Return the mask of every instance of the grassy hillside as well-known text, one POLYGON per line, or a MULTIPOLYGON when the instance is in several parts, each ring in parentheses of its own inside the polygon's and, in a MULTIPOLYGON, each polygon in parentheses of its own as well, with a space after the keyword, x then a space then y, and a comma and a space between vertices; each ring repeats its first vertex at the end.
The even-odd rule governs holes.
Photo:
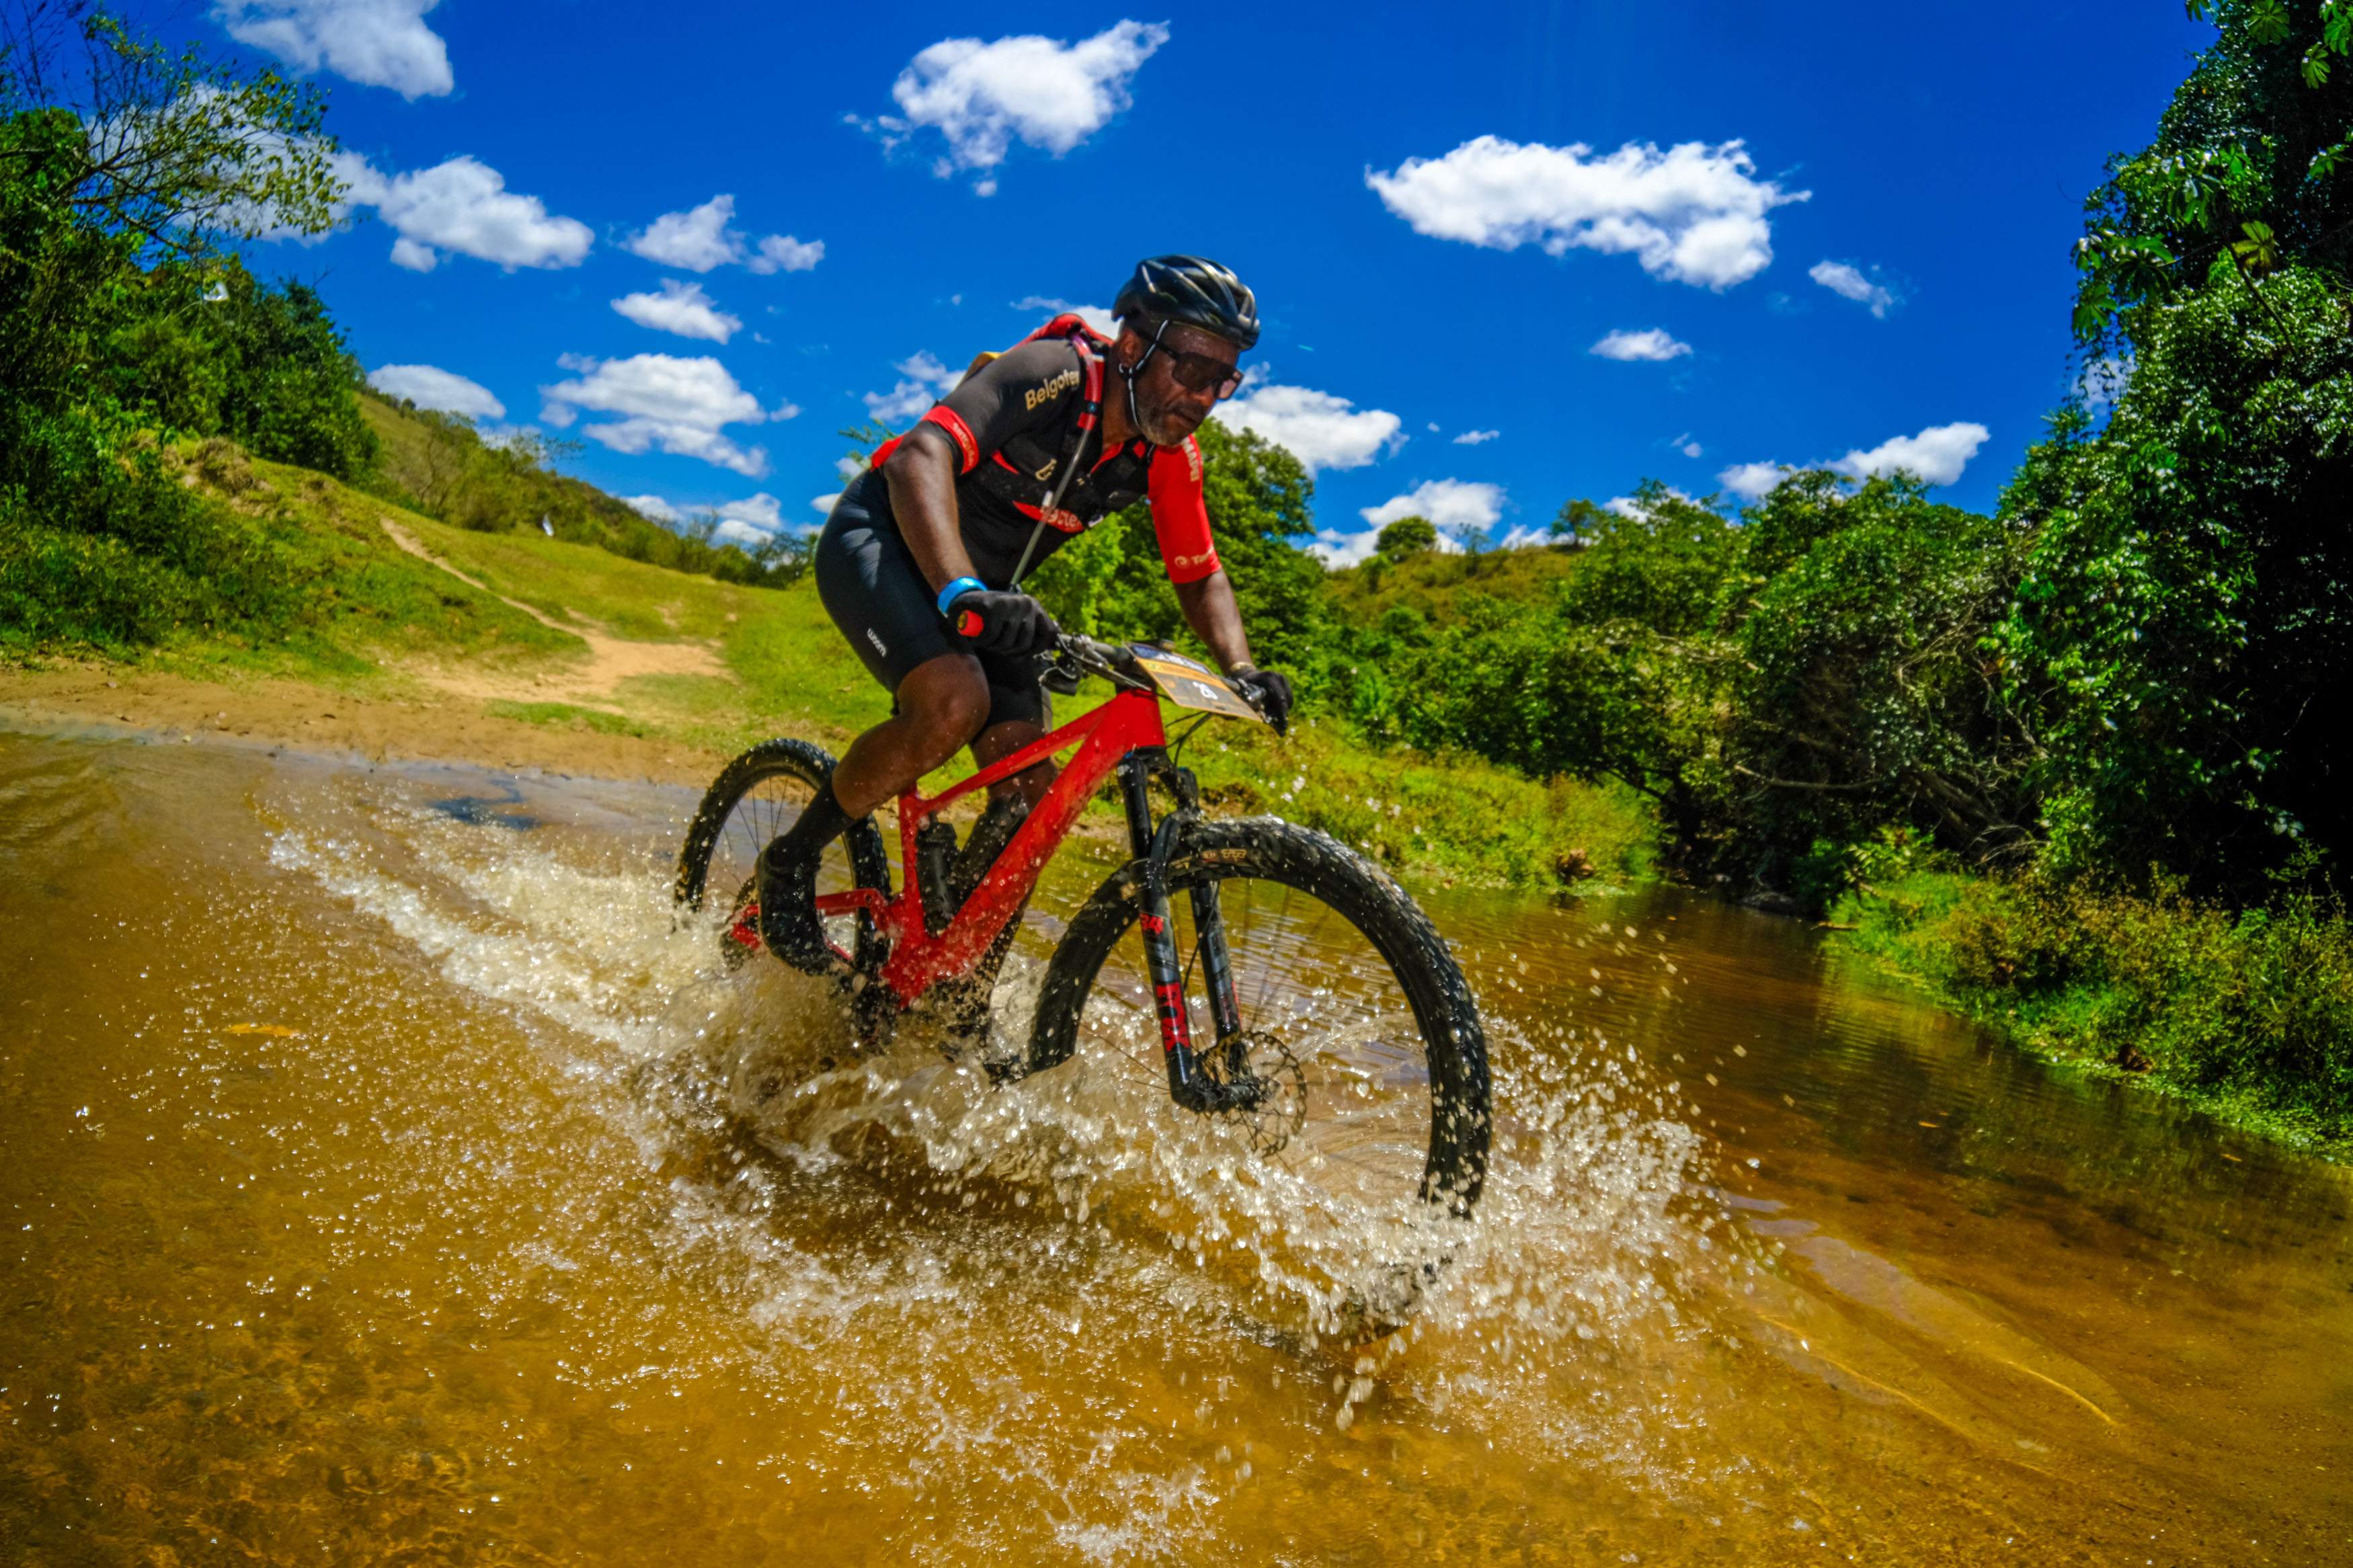
POLYGON ((1390 607, 1402 605, 1414 609, 1434 626, 1455 620, 1465 594, 1475 593, 1510 601, 1538 601, 1576 571, 1579 552, 1565 545, 1539 545, 1471 554, 1425 552, 1391 561, 1377 556, 1359 565, 1331 574, 1327 585, 1333 607, 1351 624, 1370 625, 1390 607))
MULTIPOLYGON (((836 749, 888 711, 888 698, 860 667, 805 580, 778 589, 630 561, 604 546, 528 531, 486 531, 450 525, 314 472, 248 458, 232 444, 216 439, 174 455, 189 483, 217 497, 283 556, 304 606, 286 636, 207 626, 181 626, 136 658, 143 665, 227 681, 247 674, 291 678, 356 695, 474 706, 491 717, 554 731, 574 731, 690 749, 716 764, 752 742, 780 732, 803 735, 836 749)), ((1406 875, 1548 889, 1622 883, 1641 873, 1651 830, 1638 802, 1612 790, 1534 783, 1479 760, 1366 750, 1326 724, 1304 723, 1282 740, 1257 728, 1225 723, 1207 730, 1185 751, 1217 810, 1274 813, 1330 831, 1406 875)), ((1057 705, 1065 721, 1105 699, 1107 689, 1095 685, 1057 705)))

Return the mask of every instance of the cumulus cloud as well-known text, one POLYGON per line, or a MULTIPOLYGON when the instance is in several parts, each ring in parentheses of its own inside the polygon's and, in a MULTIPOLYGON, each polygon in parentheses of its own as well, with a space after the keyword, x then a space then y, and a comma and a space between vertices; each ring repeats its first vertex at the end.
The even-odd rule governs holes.
POLYGON ((1666 444, 1687 458, 1697 458, 1703 455, 1703 447, 1688 432, 1678 435, 1666 444))
POLYGON ((1403 444, 1400 416, 1382 409, 1356 410, 1349 400, 1319 390, 1278 384, 1261 384, 1218 406, 1213 416, 1233 428, 1250 430, 1291 452, 1312 475, 1324 468, 1350 469, 1367 466, 1384 452, 1403 444))
POLYGON ((1043 311, 1050 315, 1073 313, 1080 315, 1091 328, 1107 337, 1116 336, 1117 322, 1107 308, 1085 304, 1057 298, 1032 295, 1012 303, 1012 310, 1043 311))
POLYGON ((732 194, 721 194, 697 207, 664 215, 622 242, 625 250, 659 264, 701 274, 724 265, 741 264, 756 274, 810 270, 824 258, 823 241, 802 242, 791 236, 770 235, 754 243, 746 234, 732 226, 735 203, 732 194))
POLYGON ((1769 460, 1732 465, 1721 470, 1717 476, 1718 485, 1749 501, 1758 500, 1774 489, 1789 470, 1787 466, 1769 460))
POLYGON ((664 524, 674 525, 682 521, 684 513, 659 495, 646 494, 621 498, 625 503, 643 516, 664 524))
POLYGON ((406 400, 422 408, 455 414, 477 420, 503 418, 506 411, 502 403, 487 388, 462 375, 427 364, 385 364, 368 374, 368 385, 388 397, 406 400))
POLYGON ((1331 569, 1342 569, 1360 564, 1371 556, 1377 547, 1377 529, 1366 529, 1351 534, 1332 529, 1318 530, 1314 540, 1305 547, 1307 552, 1319 558, 1331 569))
POLYGON ((934 163, 934 173, 944 179, 965 170, 980 174, 974 189, 982 195, 994 195, 997 181, 989 172, 1004 162, 1015 139, 1059 157, 1081 144, 1128 105, 1130 79, 1169 36, 1166 25, 1124 20, 1098 35, 1071 44, 1036 36, 941 40, 917 54, 894 82, 892 94, 901 112, 859 122, 879 132, 889 149, 926 127, 940 132, 947 150, 934 163))
POLYGON ((1892 291, 1851 264, 1826 259, 1816 263, 1808 272, 1812 280, 1843 298, 1866 305, 1874 318, 1883 319, 1899 300, 1892 291))
POLYGON ((1674 339, 1666 330, 1654 328, 1643 330, 1614 330, 1590 346, 1589 353, 1619 362, 1665 362, 1692 353, 1691 344, 1674 339))
POLYGON ((1492 483, 1448 479, 1429 481, 1376 506, 1361 509, 1360 515, 1376 530, 1409 515, 1426 518, 1443 533, 1489 530, 1501 517, 1505 498, 1504 487, 1492 483))
POLYGON ((862 398, 871 416, 887 426, 897 427, 918 418, 954 385, 958 376, 926 350, 892 365, 901 377, 889 393, 866 393, 862 398))
POLYGON ((469 156, 455 157, 431 168, 385 176, 360 156, 345 153, 335 157, 336 172, 349 188, 345 199, 348 205, 372 207, 397 235, 391 258, 396 264, 415 271, 431 271, 446 250, 493 262, 509 270, 523 267, 554 268, 577 265, 588 252, 594 237, 586 224, 549 213, 540 198, 508 191, 501 174, 469 156))
MULTIPOLYGON (((1612 497, 1603 504, 1603 509, 1621 517, 1639 519, 1647 515, 1649 510, 1639 497, 1629 496, 1612 497)), ((1664 487, 1663 493, 1667 498, 1688 503, 1695 503, 1694 498, 1675 487, 1664 487)))
POLYGON ((744 325, 740 319, 718 310, 700 284, 664 279, 660 294, 644 292, 630 294, 610 301, 613 309, 636 324, 685 337, 724 343, 744 325))
POLYGON ((576 374, 575 379, 543 387, 543 419, 565 428, 584 411, 618 416, 616 419, 583 426, 583 434, 618 452, 633 454, 654 450, 692 457, 755 479, 767 471, 764 448, 744 448, 723 432, 730 425, 756 425, 798 413, 788 405, 772 415, 714 358, 648 353, 606 362, 567 354, 559 363, 576 374))
POLYGON ((211 15, 237 41, 271 54, 304 73, 325 69, 358 83, 389 88, 409 100, 450 93, 454 81, 444 41, 423 21, 439 0, 216 0, 211 15))
POLYGON ((1771 262, 1769 212, 1775 207, 1809 197, 1755 177, 1753 161, 1738 140, 1714 146, 1694 142, 1662 150, 1654 144, 1628 142, 1614 153, 1596 157, 1588 145, 1520 144, 1490 135, 1476 138, 1438 159, 1409 158, 1391 174, 1367 169, 1364 178, 1388 208, 1421 234, 1503 250, 1532 243, 1556 258, 1573 247, 1636 257, 1645 270, 1657 278, 1719 289, 1745 281, 1771 262))
POLYGON ((1892 474, 1899 470, 1908 471, 1933 486, 1954 483, 1990 433, 1985 426, 1963 422, 1926 428, 1914 436, 1894 437, 1869 450, 1856 449, 1826 466, 1854 479, 1892 474))
MULTIPOLYGON (((1827 468, 1855 480, 1906 471, 1932 486, 1955 483, 1989 435, 1988 427, 1971 421, 1928 427, 1915 435, 1895 437, 1872 448, 1852 450, 1842 458, 1810 466, 1827 468)), ((1717 474, 1720 486, 1752 502, 1772 490, 1793 469, 1793 466, 1768 460, 1731 465, 1717 474)))
POLYGON ((1453 437, 1453 444, 1472 446, 1479 445, 1500 437, 1500 431, 1493 429, 1468 430, 1453 437))
POLYGON ((759 239, 754 253, 744 261, 748 270, 757 275, 812 270, 824 258, 826 245, 821 241, 803 242, 789 235, 771 235, 759 239))
POLYGON ((813 510, 822 518, 829 518, 836 504, 840 499, 841 492, 837 491, 820 495, 811 498, 810 504, 813 510))

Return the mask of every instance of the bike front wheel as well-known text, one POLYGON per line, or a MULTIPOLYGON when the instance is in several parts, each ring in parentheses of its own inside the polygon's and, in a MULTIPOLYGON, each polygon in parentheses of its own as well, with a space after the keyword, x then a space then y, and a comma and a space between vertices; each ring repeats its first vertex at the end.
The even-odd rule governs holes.
MULTIPOLYGON (((1272 1166, 1352 1206, 1388 1207, 1408 1195, 1467 1216, 1483 1184, 1491 1134, 1491 1093, 1482 1028, 1475 1003, 1445 941, 1408 896, 1371 864, 1327 836, 1271 818, 1199 822, 1166 865, 1171 911, 1196 1047, 1212 1076, 1251 1077, 1266 1084, 1265 1103, 1250 1112, 1229 1114, 1237 1137, 1272 1166), (1217 1039, 1207 994, 1211 969, 1201 927, 1202 890, 1213 889, 1241 1028, 1226 1041, 1217 1039)), ((1088 996, 1113 997, 1151 1018, 1155 1007, 1140 941, 1129 941, 1145 901, 1140 861, 1106 880, 1068 928, 1043 984, 1025 1069, 1033 1073, 1067 1060, 1076 1047, 1088 996)), ((1134 1027, 1098 1032, 1111 1067, 1166 1082, 1156 1038, 1134 1027)))

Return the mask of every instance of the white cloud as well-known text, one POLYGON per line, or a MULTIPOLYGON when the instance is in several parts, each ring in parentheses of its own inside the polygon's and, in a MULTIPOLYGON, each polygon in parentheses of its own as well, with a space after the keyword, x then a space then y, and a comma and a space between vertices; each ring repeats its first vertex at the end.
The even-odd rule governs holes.
POLYGON ((1622 329, 1610 331, 1590 347, 1588 353, 1620 362, 1666 362, 1693 353, 1690 344, 1674 339, 1666 330, 1654 328, 1638 331, 1622 329))
POLYGON ((900 115, 880 117, 871 124, 883 134, 886 147, 895 146, 922 127, 936 128, 946 141, 947 153, 934 162, 934 173, 944 179, 964 169, 982 173, 975 192, 992 195, 997 181, 986 173, 1004 162, 1014 139, 1059 157, 1075 148, 1129 104, 1129 79, 1169 37, 1166 25, 1124 20, 1102 33, 1071 45, 1038 36, 1008 37, 986 43, 976 38, 943 39, 918 53, 892 85, 900 115))
POLYGON ((1478 138, 1437 159, 1409 158, 1392 174, 1366 169, 1365 179, 1389 209, 1424 235, 1504 250, 1533 243, 1556 258, 1579 247, 1609 254, 1631 253, 1653 277, 1723 289, 1751 278, 1771 261, 1769 211, 1810 196, 1754 177, 1754 163, 1738 140, 1714 146, 1694 142, 1662 150, 1654 144, 1628 142, 1614 153, 1596 158, 1588 145, 1519 144, 1490 135, 1478 138))
POLYGON ((716 359, 648 353, 605 362, 568 355, 559 362, 577 378, 541 388, 547 402, 541 417, 558 427, 569 426, 580 411, 617 415, 619 419, 585 426, 583 433, 615 450, 631 454, 655 450, 692 457, 755 479, 767 471, 764 448, 744 448, 722 432, 727 425, 756 425, 791 415, 765 411, 716 359))
POLYGON ((1789 470, 1787 466, 1769 460, 1732 465, 1721 470, 1717 476, 1718 484, 1749 502, 1758 500, 1778 486, 1789 470))
POLYGON ((712 531, 712 537, 716 542, 758 545, 767 542, 772 535, 736 518, 723 518, 712 531))
POLYGON ((711 341, 724 344, 743 325, 741 319, 719 310, 699 283, 688 283, 664 279, 660 294, 646 292, 629 294, 611 301, 612 309, 639 325, 689 338, 711 341))
POLYGON ((734 207, 733 195, 723 194, 692 209, 660 216, 646 229, 623 241, 623 249, 659 264, 701 273, 744 258, 744 237, 727 226, 734 207))
POLYGON ((702 274, 724 265, 740 264, 757 274, 810 270, 821 260, 826 250, 822 241, 802 242, 791 236, 769 235, 754 244, 746 234, 732 226, 735 201, 731 194, 721 194, 697 207, 662 215, 646 228, 623 241, 624 250, 659 264, 702 274))
POLYGON ((1377 547, 1377 529, 1369 529, 1348 534, 1330 528, 1317 531, 1315 539, 1305 547, 1307 552, 1319 558, 1331 569, 1343 569, 1359 564, 1371 556, 1377 547))
POLYGON ((619 498, 628 505, 641 515, 657 521, 674 526, 682 520, 685 513, 659 495, 646 494, 619 498))
POLYGON ((1846 299, 1866 305, 1874 318, 1883 319, 1899 300, 1891 290, 1850 264, 1825 259, 1816 263, 1808 272, 1812 280, 1846 299))
POLYGON ((895 427, 918 418, 954 385, 958 376, 926 350, 893 365, 901 378, 889 393, 866 393, 862 398, 871 416, 884 424, 895 427))
POLYGON ((744 500, 723 503, 715 509, 723 524, 754 531, 763 539, 786 527, 781 504, 776 498, 765 491, 744 500))
POLYGON ((1453 444, 1472 446, 1479 445, 1500 437, 1500 431, 1493 429, 1465 431, 1453 438, 1453 444))
POLYGON ((388 397, 408 400, 419 407, 459 415, 477 420, 503 418, 506 407, 489 389, 464 376, 427 364, 386 364, 368 374, 368 385, 388 397))
MULTIPOLYGON (((1894 437, 1871 449, 1856 449, 1835 460, 1815 464, 1857 480, 1906 470, 1932 486, 1954 483, 1990 434, 1986 426, 1969 421, 1926 428, 1915 435, 1894 437)), ((1736 464, 1723 468, 1716 477, 1720 486, 1752 502, 1768 493, 1794 470, 1793 466, 1768 460, 1736 464)))
POLYGON ((385 176, 356 154, 344 153, 335 158, 336 173, 349 187, 348 205, 373 207, 398 236, 391 257, 396 264, 417 272, 431 270, 445 249, 496 263, 505 268, 576 266, 587 254, 594 237, 586 224, 549 214, 541 199, 506 190, 502 174, 469 156, 460 156, 427 169, 385 176))
POLYGON ((1315 389, 1263 384, 1218 406, 1212 416, 1231 427, 1250 430, 1292 452, 1312 475, 1324 468, 1348 469, 1364 467, 1402 443, 1400 416, 1383 409, 1355 410, 1349 400, 1315 389))
POLYGON ((1667 445, 1688 458, 1696 459, 1703 455, 1703 447, 1687 431, 1672 439, 1667 445))
POLYGON ((449 94, 455 83, 444 41, 424 23, 439 0, 216 0, 211 15, 237 41, 273 55, 304 73, 324 68, 360 84, 387 87, 409 100, 449 94))
POLYGON ((1965 422, 1926 428, 1913 436, 1894 437, 1869 450, 1857 449, 1826 466, 1854 479, 1906 470, 1931 485, 1953 484, 1990 433, 1985 426, 1965 422))
POLYGON ((845 455, 836 459, 837 474, 845 484, 854 479, 866 470, 870 464, 870 458, 845 455))
POLYGON ((810 505, 821 517, 829 518, 834 507, 840 498, 840 492, 836 491, 820 495, 811 498, 810 505))
MULTIPOLYGON (((1603 509, 1621 517, 1638 519, 1647 515, 1647 510, 1638 499, 1630 496, 1612 497, 1603 504, 1603 509)), ((1695 504, 1694 499, 1675 487, 1665 487, 1664 492, 1666 496, 1676 500, 1695 504)))
POLYGON ((823 258, 826 247, 822 241, 803 242, 789 235, 770 235, 759 240, 754 254, 744 262, 748 270, 756 274, 812 270, 823 258))
POLYGON ((1116 321, 1107 308, 1084 304, 1053 297, 1029 296, 1012 303, 1011 309, 1025 310, 1041 310, 1050 314, 1076 313, 1092 329, 1106 337, 1115 337, 1117 331, 1116 321))
POLYGON ((1407 516, 1423 516, 1442 532, 1491 529, 1501 517, 1505 496, 1504 488, 1493 483, 1458 480, 1451 478, 1426 482, 1376 507, 1361 509, 1360 515, 1376 530, 1407 516))

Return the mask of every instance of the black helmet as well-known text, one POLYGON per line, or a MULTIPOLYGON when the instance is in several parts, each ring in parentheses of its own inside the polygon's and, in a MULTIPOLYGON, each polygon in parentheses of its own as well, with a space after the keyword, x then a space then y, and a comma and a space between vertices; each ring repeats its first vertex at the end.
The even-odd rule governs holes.
POLYGON ((1261 333, 1253 293, 1229 269, 1213 261, 1187 255, 1167 255, 1142 260, 1113 302, 1113 314, 1123 321, 1137 315, 1193 325, 1234 343, 1240 351, 1252 348, 1261 333))

